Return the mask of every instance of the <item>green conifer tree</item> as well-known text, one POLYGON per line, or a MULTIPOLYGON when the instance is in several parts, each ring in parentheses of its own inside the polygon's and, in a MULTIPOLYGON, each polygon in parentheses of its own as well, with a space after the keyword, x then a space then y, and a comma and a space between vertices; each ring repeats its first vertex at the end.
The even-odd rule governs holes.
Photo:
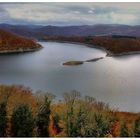
POLYGON ((108 134, 110 129, 109 128, 109 121, 106 119, 108 118, 106 118, 101 114, 100 113, 96 113, 94 116, 95 121, 94 124, 87 128, 86 133, 86 135, 85 133, 86 137, 104 137, 108 134))
POLYGON ((0 137, 5 137, 7 125, 7 115, 6 108, 6 104, 7 103, 3 102, 1 103, 0 104, 0 137))
POLYGON ((46 95, 45 100, 45 102, 44 103, 39 110, 37 117, 36 123, 37 127, 38 136, 41 137, 49 137, 49 130, 50 116, 51 112, 50 107, 51 102, 46 95))
POLYGON ((14 109, 14 110, 11 121, 12 127, 12 133, 13 137, 32 137, 33 133, 34 125, 34 121, 31 110, 29 106, 24 104, 22 104, 20 105, 14 109))

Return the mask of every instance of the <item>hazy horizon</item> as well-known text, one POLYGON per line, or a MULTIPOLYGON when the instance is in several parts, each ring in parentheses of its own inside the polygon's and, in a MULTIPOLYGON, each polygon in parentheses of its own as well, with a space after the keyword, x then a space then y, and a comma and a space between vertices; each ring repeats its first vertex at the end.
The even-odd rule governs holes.
POLYGON ((18 26, 45 26, 43 27, 47 26, 51 26, 62 27, 77 26, 94 26, 98 25, 96 26, 100 25, 113 26, 129 26, 133 27, 136 26, 140 26, 140 24, 133 25, 123 24, 99 24, 101 23, 97 24, 90 24, 92 25, 87 24, 75 25, 77 24, 69 25, 60 25, 46 24, 41 25, 43 24, 33 24, 35 23, 29 24, 23 24, 19 23, 19 24, 14 23, 16 24, 12 23, 0 23, 0 25, 5 25, 18 26))

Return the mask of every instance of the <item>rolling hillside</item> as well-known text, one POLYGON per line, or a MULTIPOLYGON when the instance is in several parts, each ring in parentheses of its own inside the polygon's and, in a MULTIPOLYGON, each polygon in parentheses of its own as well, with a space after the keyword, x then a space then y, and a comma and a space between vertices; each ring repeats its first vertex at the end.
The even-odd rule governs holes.
POLYGON ((100 35, 98 36, 105 35, 122 35, 131 36, 135 36, 139 37, 140 35, 140 26, 134 26, 122 25, 114 24, 116 25, 108 24, 102 24, 92 25, 74 26, 53 26, 31 25, 14 25, 4 24, 0 24, 0 28, 8 30, 20 35, 32 38, 41 39, 45 36, 68 36, 66 37, 73 36, 89 36, 100 35))
POLYGON ((0 52, 5 53, 3 52, 7 53, 14 52, 18 52, 31 51, 41 48, 41 46, 34 41, 30 39, 17 35, 11 32, 7 31, 3 29, 0 29, 0 52))

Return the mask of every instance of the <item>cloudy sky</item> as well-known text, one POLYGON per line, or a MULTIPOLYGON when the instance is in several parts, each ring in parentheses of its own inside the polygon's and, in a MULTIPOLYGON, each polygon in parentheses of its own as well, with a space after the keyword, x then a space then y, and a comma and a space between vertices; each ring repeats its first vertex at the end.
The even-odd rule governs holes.
POLYGON ((140 25, 140 3, 0 3, 0 23, 19 24, 26 24, 57 25, 61 26, 68 25, 83 25, 104 24, 119 24, 136 25, 140 25))

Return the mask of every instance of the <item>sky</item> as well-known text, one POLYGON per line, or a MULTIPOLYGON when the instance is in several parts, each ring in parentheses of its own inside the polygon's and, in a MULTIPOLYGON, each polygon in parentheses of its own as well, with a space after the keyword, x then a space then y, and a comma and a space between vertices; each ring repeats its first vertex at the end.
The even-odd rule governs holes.
POLYGON ((140 3, 87 3, 74 3, 70 2, 72 3, 0 3, 0 23, 14 24, 29 25, 33 24, 38 25, 51 25, 60 26, 79 25, 84 25, 105 24, 117 24, 136 25, 140 25, 140 3))

